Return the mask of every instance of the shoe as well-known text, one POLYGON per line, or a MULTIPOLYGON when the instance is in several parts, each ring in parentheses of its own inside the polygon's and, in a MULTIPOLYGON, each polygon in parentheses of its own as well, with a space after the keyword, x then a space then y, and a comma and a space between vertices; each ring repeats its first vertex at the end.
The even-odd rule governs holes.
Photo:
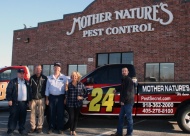
POLYGON ((23 130, 23 131, 18 132, 23 136, 27 136, 29 134, 27 132, 23 130))
POLYGON ((114 133, 116 134, 112 134, 109 136, 122 136, 124 135, 120 134, 114 133))
POLYGON ((10 129, 8 129, 7 132, 7 136, 14 136, 13 131, 10 129))
POLYGON ((59 130, 59 134, 64 134, 62 130, 59 130))
POLYGON ((34 133, 35 131, 35 129, 32 129, 28 132, 30 133, 34 133))
POLYGON ((49 129, 47 133, 50 134, 53 132, 53 129, 49 129))
POLYGON ((42 133, 42 128, 38 128, 37 131, 37 133, 42 133))

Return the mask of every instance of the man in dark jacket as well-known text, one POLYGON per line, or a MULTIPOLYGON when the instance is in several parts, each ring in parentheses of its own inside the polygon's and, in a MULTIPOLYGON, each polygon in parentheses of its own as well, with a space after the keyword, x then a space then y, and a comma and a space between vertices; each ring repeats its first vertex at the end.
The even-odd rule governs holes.
POLYGON ((19 69, 18 71, 17 78, 14 79, 10 81, 7 87, 6 92, 6 98, 8 101, 10 113, 8 121, 8 129, 7 134, 11 136, 13 135, 13 131, 15 130, 17 125, 17 120, 19 123, 19 128, 18 130, 21 135, 27 135, 27 133, 24 126, 26 121, 27 110, 27 106, 28 102, 30 106, 31 101, 31 92, 29 83, 24 79, 24 73, 25 73, 23 69, 19 69))
POLYGON ((128 75, 129 72, 127 68, 123 68, 122 71, 123 78, 122 79, 120 95, 120 101, 121 107, 119 116, 119 120, 117 128, 117 130, 116 134, 112 134, 112 136, 123 136, 123 131, 124 117, 126 114, 127 122, 127 132, 126 136, 132 136, 133 128, 133 123, 132 112, 134 101, 134 84, 132 80, 128 75))
POLYGON ((33 133, 37 128, 37 133, 42 133, 42 129, 44 121, 44 117, 45 103, 45 91, 46 87, 47 77, 42 74, 42 66, 40 65, 36 65, 35 68, 35 73, 30 79, 30 84, 32 92, 32 96, 31 109, 30 121, 31 127, 30 133, 33 133), (38 114, 37 123, 36 122, 36 117, 38 114))

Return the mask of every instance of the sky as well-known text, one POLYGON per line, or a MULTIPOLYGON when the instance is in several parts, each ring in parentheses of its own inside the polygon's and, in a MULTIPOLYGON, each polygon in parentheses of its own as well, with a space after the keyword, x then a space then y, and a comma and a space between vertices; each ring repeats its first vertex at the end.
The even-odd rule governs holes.
POLYGON ((66 14, 72 13, 79 12, 83 11, 86 7, 94 1, 95 0, 0 0, 0 68, 6 66, 11 66, 12 56, 13 35, 13 31, 16 30, 22 29, 24 28, 24 24, 28 27, 37 27, 38 23, 40 22, 44 22, 54 20, 63 19, 63 15, 66 14))

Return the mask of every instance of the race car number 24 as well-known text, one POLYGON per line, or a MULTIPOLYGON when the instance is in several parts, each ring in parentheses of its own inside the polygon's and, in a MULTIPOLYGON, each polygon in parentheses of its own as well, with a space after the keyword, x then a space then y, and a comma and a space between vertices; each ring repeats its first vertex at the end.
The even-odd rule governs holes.
POLYGON ((115 88, 109 88, 109 90, 107 92, 104 96, 103 98, 103 90, 100 88, 96 88, 92 90, 92 92, 91 96, 94 97, 90 102, 89 107, 89 111, 98 112, 100 111, 101 106, 105 106, 106 108, 106 112, 111 112, 113 108, 114 100, 114 95, 113 90, 114 92, 115 88))

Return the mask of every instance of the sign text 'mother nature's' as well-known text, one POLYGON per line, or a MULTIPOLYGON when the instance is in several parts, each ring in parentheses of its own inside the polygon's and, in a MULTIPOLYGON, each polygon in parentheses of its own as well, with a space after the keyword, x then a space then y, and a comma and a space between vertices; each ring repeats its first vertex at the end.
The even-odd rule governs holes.
MULTIPOLYGON (((161 4, 157 5, 143 7, 128 9, 117 11, 114 12, 116 21, 117 20, 124 19, 135 19, 135 17, 138 19, 142 19, 151 20, 157 22, 158 22, 162 25, 166 25, 170 24, 173 20, 173 16, 172 12, 167 9, 168 5, 168 4, 159 3, 161 4), (168 15, 168 20, 165 20, 157 16, 160 10, 164 13, 168 15)), ((130 33, 137 32, 154 31, 154 28, 152 28, 152 24, 150 23, 146 23, 148 24, 134 25, 129 25, 116 27, 110 28, 112 27, 105 28, 107 29, 101 28, 91 30, 87 30, 83 31, 83 37, 99 36, 103 35, 103 33, 104 31, 107 35, 116 34, 130 33)), ((93 25, 104 22, 111 21, 113 17, 113 14, 110 12, 103 12, 105 13, 94 14, 80 17, 76 18, 73 18, 73 23, 72 28, 70 32, 67 32, 67 35, 72 35, 74 32, 76 28, 77 23, 78 25, 79 30, 82 30, 93 25)))

